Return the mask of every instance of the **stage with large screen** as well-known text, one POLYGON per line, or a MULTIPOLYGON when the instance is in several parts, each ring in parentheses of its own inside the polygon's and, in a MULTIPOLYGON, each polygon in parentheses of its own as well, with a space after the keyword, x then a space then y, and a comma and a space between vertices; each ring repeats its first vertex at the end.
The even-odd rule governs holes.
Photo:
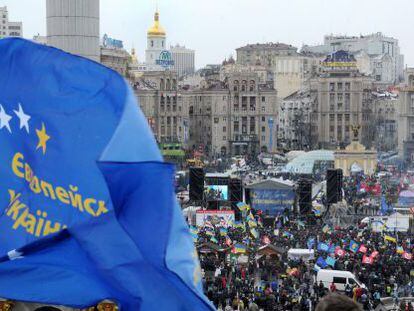
POLYGON ((226 185, 206 185, 204 188, 204 198, 208 201, 227 201, 228 199, 228 186, 226 185))

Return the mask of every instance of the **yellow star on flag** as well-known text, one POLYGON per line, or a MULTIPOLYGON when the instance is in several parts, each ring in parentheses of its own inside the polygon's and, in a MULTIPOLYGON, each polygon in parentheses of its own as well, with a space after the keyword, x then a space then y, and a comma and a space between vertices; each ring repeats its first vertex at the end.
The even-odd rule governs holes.
POLYGON ((51 138, 49 137, 51 136, 47 135, 44 123, 42 123, 42 129, 40 130, 36 129, 36 132, 39 140, 36 150, 40 148, 42 148, 43 154, 47 153, 46 152, 46 142, 51 138))

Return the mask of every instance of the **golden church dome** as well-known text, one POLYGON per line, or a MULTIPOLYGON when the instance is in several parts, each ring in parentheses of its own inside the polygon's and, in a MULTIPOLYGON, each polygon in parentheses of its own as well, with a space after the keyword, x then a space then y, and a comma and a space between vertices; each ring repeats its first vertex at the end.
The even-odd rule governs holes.
POLYGON ((159 15, 158 11, 156 11, 154 17, 154 23, 152 27, 148 30, 147 35, 150 36, 166 36, 166 33, 162 26, 160 25, 159 20, 159 15))

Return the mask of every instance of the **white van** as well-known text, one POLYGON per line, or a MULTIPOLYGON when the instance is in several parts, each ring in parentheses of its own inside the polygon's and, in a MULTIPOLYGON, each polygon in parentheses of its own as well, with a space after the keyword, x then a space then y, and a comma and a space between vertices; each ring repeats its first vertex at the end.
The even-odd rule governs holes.
POLYGON ((354 274, 348 271, 334 270, 322 269, 317 272, 317 284, 319 284, 321 280, 325 288, 329 289, 332 282, 334 282, 337 290, 344 291, 347 283, 352 287, 355 284, 362 288, 366 288, 366 286, 358 280, 354 274))
POLYGON ((287 253, 288 259, 297 260, 302 259, 303 261, 307 261, 312 260, 315 258, 313 249, 309 250, 310 249, 295 249, 291 248, 293 249, 289 249, 287 253))

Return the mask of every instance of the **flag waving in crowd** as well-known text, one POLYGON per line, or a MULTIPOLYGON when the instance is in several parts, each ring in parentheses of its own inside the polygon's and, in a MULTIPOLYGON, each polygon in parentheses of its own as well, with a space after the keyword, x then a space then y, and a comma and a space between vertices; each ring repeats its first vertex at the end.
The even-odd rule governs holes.
POLYGON ((129 87, 122 77, 113 71, 92 61, 68 54, 59 50, 20 39, 0 39, 0 167, 1 192, 0 200, 2 211, 0 219, 0 297, 23 301, 58 304, 82 308, 89 307, 104 299, 114 300, 121 305, 122 310, 154 310, 154 306, 161 310, 210 310, 211 305, 202 293, 200 269, 196 252, 180 210, 175 201, 172 182, 174 170, 171 165, 163 163, 155 141, 129 87))

